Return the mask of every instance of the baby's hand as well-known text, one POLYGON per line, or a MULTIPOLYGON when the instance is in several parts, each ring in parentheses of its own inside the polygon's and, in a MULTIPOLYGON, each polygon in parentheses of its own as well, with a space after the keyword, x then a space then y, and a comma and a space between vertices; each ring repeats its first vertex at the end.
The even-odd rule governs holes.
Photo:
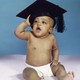
POLYGON ((50 64, 54 66, 58 65, 58 60, 52 60, 54 61, 50 64))
POLYGON ((30 14, 25 21, 25 22, 29 27, 30 25, 30 21, 29 23, 30 14))

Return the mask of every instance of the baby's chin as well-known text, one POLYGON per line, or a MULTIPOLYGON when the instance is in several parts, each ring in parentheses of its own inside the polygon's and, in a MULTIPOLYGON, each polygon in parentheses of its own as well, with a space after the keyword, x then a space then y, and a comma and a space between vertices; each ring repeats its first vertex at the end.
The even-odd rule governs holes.
POLYGON ((43 38, 45 36, 41 35, 36 35, 36 34, 34 35, 38 38, 43 38))
POLYGON ((40 38, 44 36, 40 33, 34 32, 33 32, 35 37, 40 38))
POLYGON ((35 37, 40 38, 45 38, 47 36, 45 35, 39 34, 35 34, 34 33, 35 37))

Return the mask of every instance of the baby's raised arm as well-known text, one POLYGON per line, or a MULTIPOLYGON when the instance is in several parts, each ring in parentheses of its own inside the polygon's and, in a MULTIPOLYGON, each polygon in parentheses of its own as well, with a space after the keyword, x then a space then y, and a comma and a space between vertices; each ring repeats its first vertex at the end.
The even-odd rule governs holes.
POLYGON ((25 21, 20 24, 19 25, 16 29, 15 31, 15 35, 19 38, 24 40, 28 40, 30 33, 30 31, 25 31, 25 27, 26 28, 30 26, 29 20, 30 14, 25 21))

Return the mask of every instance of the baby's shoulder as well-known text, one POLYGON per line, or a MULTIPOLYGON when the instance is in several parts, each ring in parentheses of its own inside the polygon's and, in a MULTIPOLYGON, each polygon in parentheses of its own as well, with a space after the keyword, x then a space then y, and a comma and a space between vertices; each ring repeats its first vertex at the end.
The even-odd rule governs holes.
POLYGON ((56 39, 56 38, 54 34, 50 34, 50 38, 52 39, 56 39))

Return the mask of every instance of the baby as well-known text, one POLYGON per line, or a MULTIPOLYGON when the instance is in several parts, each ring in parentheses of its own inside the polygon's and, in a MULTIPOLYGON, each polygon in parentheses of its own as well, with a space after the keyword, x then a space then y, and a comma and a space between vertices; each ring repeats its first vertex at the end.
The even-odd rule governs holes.
MULTIPOLYGON (((54 35, 52 32, 53 32, 53 29, 56 22, 54 17, 53 19, 52 17, 51 17, 49 12, 41 11, 41 14, 40 11, 38 15, 33 17, 33 15, 32 14, 27 17, 26 21, 22 23, 17 27, 15 31, 15 35, 19 38, 23 40, 26 40, 27 42, 27 49, 26 64, 27 67, 23 70, 23 76, 25 80, 41 80, 45 79, 45 75, 47 78, 47 76, 51 76, 55 75, 58 80, 73 80, 73 76, 74 77, 72 72, 67 73, 64 67, 60 62, 59 64, 59 51, 55 36, 54 35), (26 30, 25 29, 30 26, 32 27, 32 31, 26 30)), ((45 2, 44 0, 42 1, 45 2)), ((41 3, 42 5, 42 2, 41 3)))
POLYGON ((29 16, 26 21, 20 24, 16 29, 15 33, 18 38, 29 41, 27 42, 28 48, 26 60, 26 62, 28 65, 28 66, 25 70, 24 68, 23 74, 25 79, 28 80, 40 80, 41 77, 43 77, 45 76, 42 76, 44 75, 47 76, 45 75, 46 73, 48 77, 48 75, 51 76, 52 76, 52 73, 51 72, 52 69, 53 74, 55 74, 58 79, 59 80, 66 80, 66 78, 68 77, 72 79, 67 79, 68 80, 73 80, 73 75, 74 74, 70 73, 67 74, 63 66, 63 64, 62 66, 59 62, 58 64, 59 56, 59 52, 58 47, 57 45, 55 36, 52 33, 52 29, 54 24, 54 20, 51 18, 47 16, 38 16, 40 17, 36 17, 33 23, 33 30, 31 31, 25 31, 25 28, 29 26, 30 26, 29 20, 29 16), (51 70, 50 70, 45 68, 48 67, 46 66, 51 67, 51 69, 51 70), (42 73, 43 73, 43 75, 39 75, 38 71, 39 73, 39 71, 42 73), (43 70, 42 72, 42 67, 45 69, 46 69, 47 70, 45 71, 43 70), (39 70, 37 70, 35 70, 39 68, 40 70, 40 66, 41 67, 41 71, 39 70))

